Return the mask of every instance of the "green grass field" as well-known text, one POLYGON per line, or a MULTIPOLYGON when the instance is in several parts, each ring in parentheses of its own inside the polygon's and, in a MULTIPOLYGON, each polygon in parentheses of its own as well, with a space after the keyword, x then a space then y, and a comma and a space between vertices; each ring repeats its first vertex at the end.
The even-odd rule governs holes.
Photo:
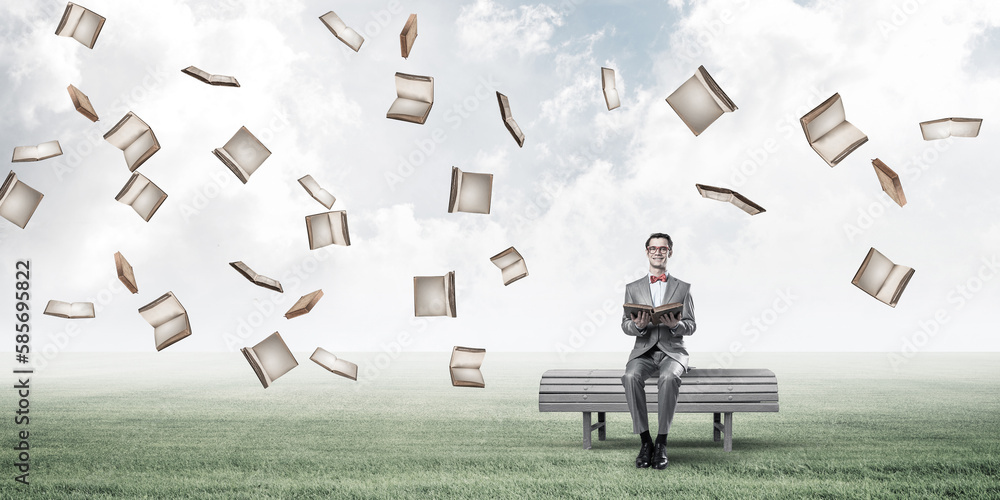
MULTIPOLYGON (((586 498, 601 499, 635 497, 740 498, 1000 498, 1000 354, 920 354, 894 373, 883 354, 744 354, 732 367, 770 367, 778 377, 781 412, 734 415, 734 452, 726 453, 711 437, 711 414, 677 414, 668 444, 671 463, 667 471, 637 470, 632 463, 639 445, 627 413, 609 413, 608 440, 582 450, 580 413, 538 413, 537 396, 539 375, 548 368, 621 368, 625 354, 578 354, 562 362, 556 355, 489 353, 483 368, 487 389, 453 388, 447 372, 448 354, 403 354, 375 377, 358 384, 331 374, 308 360, 308 353, 296 354, 301 365, 264 390, 240 354, 63 354, 32 379, 30 400, 31 470, 28 488, 13 482, 15 390, 0 392, 4 473, 0 498, 586 498)), ((365 368, 375 358, 369 354, 343 355, 365 368)), ((711 358, 695 354, 691 365, 708 367, 711 358)), ((0 365, 12 382, 11 364, 0 365)))

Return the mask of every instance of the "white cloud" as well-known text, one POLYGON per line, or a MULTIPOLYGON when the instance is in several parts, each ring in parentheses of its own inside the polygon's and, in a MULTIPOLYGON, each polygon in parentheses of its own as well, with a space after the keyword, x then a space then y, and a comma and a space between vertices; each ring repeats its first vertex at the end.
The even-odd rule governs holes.
POLYGON ((459 42, 462 46, 464 56, 468 58, 491 58, 508 49, 515 49, 520 56, 535 55, 551 52, 552 48, 549 43, 557 27, 564 25, 561 15, 551 6, 540 4, 532 6, 524 5, 508 10, 492 0, 477 0, 474 5, 463 7, 456 22, 459 42))

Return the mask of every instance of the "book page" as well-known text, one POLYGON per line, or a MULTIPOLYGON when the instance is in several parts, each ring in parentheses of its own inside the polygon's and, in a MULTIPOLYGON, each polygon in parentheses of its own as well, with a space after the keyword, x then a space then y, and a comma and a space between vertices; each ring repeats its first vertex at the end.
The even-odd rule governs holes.
POLYGON ((104 136, 105 140, 123 151, 144 133, 150 130, 148 126, 132 112, 129 112, 108 132, 104 136))
POLYGON ((453 380, 453 385, 462 386, 466 386, 483 387, 485 384, 484 379, 480 370, 476 368, 450 368, 450 373, 453 380))
POLYGON ((528 273, 525 262, 523 260, 519 260, 514 263, 506 267, 502 268, 502 278, 505 283, 509 283, 526 275, 528 273))
POLYGON ((55 300, 49 300, 43 313, 44 314, 60 317, 69 317, 72 312, 72 304, 66 302, 55 300))
POLYGON ((826 134, 844 122, 846 118, 843 102, 839 95, 836 94, 802 118, 808 121, 805 126, 810 143, 815 143, 819 140, 826 134))
POLYGON ((279 334, 275 332, 253 347, 252 350, 260 361, 261 367, 271 381, 275 380, 298 365, 298 364, 291 352, 279 334))
POLYGON ((430 277, 414 277, 414 302, 415 316, 419 317, 424 316, 448 316, 449 310, 444 276, 432 276, 430 277))
POLYGON ((397 98, 392 104, 386 116, 408 116, 417 119, 421 119, 428 114, 432 105, 429 103, 403 98, 397 98))
POLYGON ((710 94, 717 106, 725 112, 730 112, 737 107, 732 103, 703 66, 700 66, 694 75, 710 94))
POLYGON ((512 247, 507 249, 491 258, 491 262, 499 268, 503 269, 522 260, 521 255, 512 247))
POLYGON ((425 76, 402 74, 404 73, 396 73, 395 78, 396 93, 398 98, 412 100, 427 103, 433 103, 434 99, 434 95, 433 78, 425 76))
POLYGON ((141 163, 144 159, 143 156, 155 151, 159 149, 151 130, 147 129, 141 134, 130 144, 124 150, 124 155, 130 171, 134 171, 141 163))
POLYGON ((870 294, 877 297, 882 287, 893 268, 894 264, 877 250, 872 249, 867 264, 861 272, 860 276, 855 284, 870 294))
POLYGON ((315 249, 330 245, 334 243, 333 235, 329 216, 325 213, 305 217, 309 231, 310 248, 315 249))
POLYGON ((116 200, 127 205, 132 205, 134 201, 138 198, 142 191, 150 182, 146 177, 139 173, 134 173, 127 182, 126 184, 116 197, 116 200))
POLYGON ((601 71, 602 89, 608 110, 612 110, 620 107, 620 102, 619 95, 616 89, 615 73, 614 69, 602 67, 601 71))
POLYGON ((148 182, 145 187, 141 190, 136 198, 131 205, 134 210, 147 221, 153 214, 166 197, 166 194, 151 182, 148 182))
POLYGON ((712 94, 702 83, 697 76, 692 76, 667 98, 668 103, 695 135, 699 135, 718 118, 724 114, 724 110, 716 101, 712 94))
POLYGON ((345 211, 334 211, 328 213, 329 225, 331 232, 332 243, 337 245, 346 246, 350 245, 348 230, 345 211))
POLYGON ((894 296, 901 283, 906 277, 911 268, 900 265, 894 265, 888 274, 881 288, 876 295, 876 298, 887 303, 891 303, 894 296))
POLYGON ((813 143, 813 147, 821 157, 829 163, 833 162, 854 144, 859 141, 866 138, 866 135, 849 122, 843 121, 813 143))
POLYGON ((76 302, 71 304, 70 305, 70 317, 77 318, 95 318, 95 311, 94 304, 89 302, 76 302))
POLYGON ((492 179, 492 174, 474 173, 462 172, 461 188, 459 191, 457 210, 462 212, 473 213, 489 214, 491 201, 492 179))
POLYGON ((233 160, 246 174, 248 178, 258 169, 265 160, 270 156, 271 152, 261 143, 257 139, 246 127, 241 127, 235 135, 227 142, 223 148, 230 156, 233 160))
POLYGON ((451 359, 450 358, 449 367, 454 368, 470 368, 478 370, 481 366, 486 353, 485 349, 457 346, 453 348, 451 359))
POLYGON ((154 327, 154 341, 158 349, 165 347, 174 337, 188 329, 188 324, 186 315, 179 315, 154 327))
POLYGON ((310 357, 311 360, 329 370, 334 365, 338 358, 333 354, 326 350, 318 347, 310 357))
POLYGON ((84 7, 70 3, 68 3, 64 12, 63 16, 57 29, 56 34, 60 36, 72 37, 74 32, 79 24, 83 15, 86 10, 84 7))
POLYGON ((186 311, 175 296, 169 292, 139 309, 140 315, 154 328, 163 324, 181 315, 186 315, 186 311))
POLYGON ((24 183, 17 180, 12 170, 5 181, 6 189, 0 202, 0 215, 23 229, 26 225, 43 198, 42 194, 24 183))
POLYGON ((607 107, 609 111, 620 107, 620 100, 619 95, 616 89, 612 88, 610 89, 606 89, 603 91, 607 107))
POLYGON ((87 47, 92 48, 105 19, 93 12, 83 8, 83 12, 78 23, 73 31, 72 37, 87 47))
POLYGON ((334 196, 320 186, 310 175, 306 175, 298 180, 298 181, 312 198, 322 204, 325 208, 330 209, 337 199, 334 196))

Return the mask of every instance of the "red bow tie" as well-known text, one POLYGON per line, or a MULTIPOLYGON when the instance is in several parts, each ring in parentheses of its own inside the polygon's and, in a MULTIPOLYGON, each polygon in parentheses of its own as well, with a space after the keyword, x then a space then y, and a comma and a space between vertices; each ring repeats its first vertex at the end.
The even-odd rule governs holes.
POLYGON ((650 284, 658 282, 656 281, 661 281, 666 282, 668 277, 664 274, 662 274, 658 276, 650 276, 650 284))

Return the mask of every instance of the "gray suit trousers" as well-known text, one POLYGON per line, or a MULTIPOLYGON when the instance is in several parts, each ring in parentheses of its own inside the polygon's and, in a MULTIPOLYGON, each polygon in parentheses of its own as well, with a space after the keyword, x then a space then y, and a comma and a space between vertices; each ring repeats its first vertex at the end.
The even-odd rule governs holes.
POLYGON ((633 432, 637 434, 649 430, 645 386, 646 379, 658 373, 657 385, 658 434, 668 434, 675 410, 681 383, 681 376, 685 371, 684 366, 664 353, 661 349, 654 348, 628 362, 622 380, 629 409, 633 423, 633 432))

